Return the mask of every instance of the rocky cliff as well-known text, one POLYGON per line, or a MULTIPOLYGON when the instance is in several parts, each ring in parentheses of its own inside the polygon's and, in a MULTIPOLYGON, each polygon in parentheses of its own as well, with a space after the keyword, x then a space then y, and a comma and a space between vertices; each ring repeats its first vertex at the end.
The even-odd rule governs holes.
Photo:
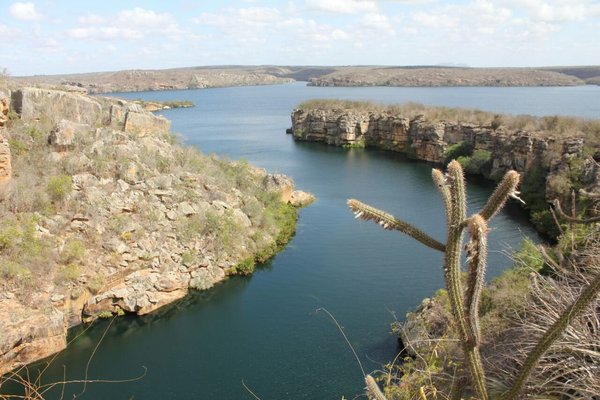
MULTIPOLYGON (((533 191, 531 198, 546 195, 547 199, 569 195, 571 191, 585 188, 589 191, 597 191, 600 187, 600 165, 591 156, 599 157, 600 151, 597 131, 578 131, 577 127, 582 126, 584 130, 596 125, 588 121, 580 123, 574 120, 568 136, 548 129, 527 130, 515 128, 503 123, 502 116, 490 114, 488 122, 461 122, 449 119, 431 119, 418 112, 403 114, 402 110, 370 110, 364 104, 357 108, 327 107, 327 101, 317 107, 300 108, 291 112, 292 127, 289 131, 297 141, 317 141, 337 146, 356 147, 375 147, 407 154, 412 158, 440 164, 446 162, 448 157, 459 157, 459 161, 464 161, 467 172, 481 174, 491 178, 501 177, 506 171, 512 169, 525 173, 525 190, 533 191), (537 183, 542 186, 534 189, 537 183)), ((533 211, 544 211, 547 207, 544 199, 536 198, 533 211)), ((561 120, 551 116, 554 125, 560 124, 561 120)))
POLYGON ((5 182, 0 198, 0 298, 0 374, 65 348, 68 328, 91 319, 125 313, 147 314, 184 296, 192 289, 208 289, 231 274, 252 273, 254 261, 265 261, 293 235, 296 212, 287 202, 303 203, 308 199, 293 189, 293 182, 285 176, 271 174, 243 163, 225 161, 176 144, 169 132, 170 121, 143 110, 139 105, 116 99, 85 96, 81 94, 31 88, 22 88, 1 97, 2 104, 10 104, 16 114, 6 112, 0 132, 0 178, 5 182))

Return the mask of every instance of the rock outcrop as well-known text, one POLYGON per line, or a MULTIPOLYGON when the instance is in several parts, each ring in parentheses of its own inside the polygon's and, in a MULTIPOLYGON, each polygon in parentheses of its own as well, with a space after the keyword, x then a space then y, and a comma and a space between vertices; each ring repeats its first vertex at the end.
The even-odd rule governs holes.
POLYGON ((56 123, 63 119, 79 123, 83 123, 94 126, 102 121, 102 107, 99 102, 89 97, 82 94, 55 90, 34 88, 30 87, 16 90, 12 92, 12 108, 24 119, 42 119, 47 118, 52 122, 56 123))
POLYGON ((10 147, 8 141, 4 135, 5 128, 4 127, 8 120, 8 115, 10 108, 9 95, 0 90, 0 198, 3 194, 4 188, 12 175, 11 156, 10 147))
POLYGON ((0 128, 5 126, 5 125, 8 120, 8 115, 10 108, 10 101, 9 96, 8 96, 0 90, 0 128))
MULTIPOLYGON (((489 152, 488 169, 485 173, 488 177, 499 177, 512 168, 520 172, 528 172, 534 167, 539 167, 548 172, 546 189, 549 199, 569 193, 557 193, 556 185, 552 185, 552 178, 570 168, 570 161, 574 158, 584 159, 584 139, 577 137, 562 137, 544 132, 536 132, 510 129, 502 126, 496 127, 471 123, 461 123, 446 121, 431 121, 422 116, 411 118, 389 112, 376 112, 341 109, 316 109, 296 109, 291 113, 292 127, 289 131, 297 141, 320 141, 331 145, 351 147, 376 147, 406 154, 413 158, 435 163, 444 163, 447 149, 454 145, 467 142, 474 150, 483 150, 489 152)), ((595 175, 598 165, 587 159, 585 166, 588 170, 584 184, 591 187, 600 183, 595 175)))
POLYGON ((167 134, 170 130, 170 121, 163 117, 148 113, 144 113, 128 111, 125 116, 124 127, 125 132, 134 134, 141 137, 150 134, 167 134))
POLYGON ((10 179, 12 175, 11 156, 10 147, 7 139, 3 136, 0 130, 0 188, 6 184, 10 179))
POLYGON ((183 297, 192 289, 206 290, 235 272, 238 264, 273 254, 290 236, 295 214, 286 207, 285 229, 272 218, 264 218, 265 212, 280 213, 280 202, 302 203, 310 196, 294 190, 293 180, 281 175, 273 175, 262 169, 205 156, 191 149, 171 144, 168 137, 169 121, 146 111, 139 105, 108 98, 88 98, 81 94, 27 88, 16 90, 12 101, 20 116, 0 133, 0 177, 10 177, 10 150, 7 138, 20 145, 18 164, 22 170, 13 179, 16 193, 0 204, 2 246, 0 250, 0 374, 54 353, 66 347, 67 328, 95 318, 128 312, 140 315, 152 312, 183 297), (264 196, 265 190, 277 196, 264 196), (54 123, 48 124, 45 115, 54 123))

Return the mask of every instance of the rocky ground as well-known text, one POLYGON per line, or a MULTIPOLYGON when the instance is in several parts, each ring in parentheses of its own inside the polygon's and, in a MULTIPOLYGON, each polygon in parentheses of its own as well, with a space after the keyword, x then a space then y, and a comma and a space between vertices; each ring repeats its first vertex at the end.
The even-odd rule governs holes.
POLYGON ((157 90, 190 89, 233 86, 278 84, 294 81, 309 81, 309 85, 318 86, 565 86, 589 84, 598 84, 600 77, 600 67, 504 68, 413 67, 365 66, 344 67, 340 66, 321 67, 307 66, 223 66, 221 67, 198 67, 157 70, 135 70, 79 74, 25 77, 16 77, 12 79, 20 86, 33 85, 51 88, 65 88, 69 90, 96 93, 123 92, 157 90))
POLYGON ((0 143, 0 265, 0 374, 65 348, 67 329, 84 321, 125 313, 147 314, 184 296, 192 289, 205 290, 230 275, 252 273, 255 261, 263 261, 274 254, 293 234, 296 215, 295 207, 312 201, 311 195, 295 191, 291 179, 281 175, 273 175, 242 162, 233 162, 203 155, 196 150, 178 145, 169 132, 171 121, 146 111, 138 104, 110 98, 91 98, 77 93, 33 88, 21 88, 11 92, 1 89, 0 143))

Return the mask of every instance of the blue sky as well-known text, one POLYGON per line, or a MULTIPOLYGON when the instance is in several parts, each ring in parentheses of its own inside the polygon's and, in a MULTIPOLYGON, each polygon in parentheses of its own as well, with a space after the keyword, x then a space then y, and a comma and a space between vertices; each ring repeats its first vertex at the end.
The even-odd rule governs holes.
POLYGON ((6 68, 13 75, 47 74, 234 64, 253 65, 425 65, 452 64, 478 67, 505 66, 600 65, 600 0, 282 0, 236 0, 220 1, 204 0, 136 1, 132 0, 74 1, 43 0, 21 1, 1 0, 0 5, 0 35, 2 46, 0 53, 0 68, 6 68))

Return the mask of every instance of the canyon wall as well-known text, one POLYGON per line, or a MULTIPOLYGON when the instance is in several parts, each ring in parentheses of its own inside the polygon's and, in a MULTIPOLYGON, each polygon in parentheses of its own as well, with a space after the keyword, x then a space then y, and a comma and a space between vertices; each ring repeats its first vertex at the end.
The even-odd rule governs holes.
POLYGON ((389 112, 375 112, 364 110, 316 108, 312 109, 296 109, 291 113, 292 127, 289 131, 295 140, 323 142, 330 145, 350 147, 374 147, 407 154, 410 158, 441 164, 446 161, 447 151, 454 145, 465 143, 470 145, 473 152, 483 150, 488 158, 485 171, 479 171, 487 177, 498 178, 511 168, 522 173, 527 173, 536 167, 544 171, 546 183, 546 193, 549 198, 566 195, 564 187, 558 187, 556 176, 570 169, 574 159, 583 160, 581 183, 590 190, 597 190, 600 186, 600 168, 597 163, 585 155, 586 145, 584 137, 563 137, 545 132, 531 132, 520 130, 512 130, 507 127, 445 121, 431 121, 422 116, 411 118, 389 112))

